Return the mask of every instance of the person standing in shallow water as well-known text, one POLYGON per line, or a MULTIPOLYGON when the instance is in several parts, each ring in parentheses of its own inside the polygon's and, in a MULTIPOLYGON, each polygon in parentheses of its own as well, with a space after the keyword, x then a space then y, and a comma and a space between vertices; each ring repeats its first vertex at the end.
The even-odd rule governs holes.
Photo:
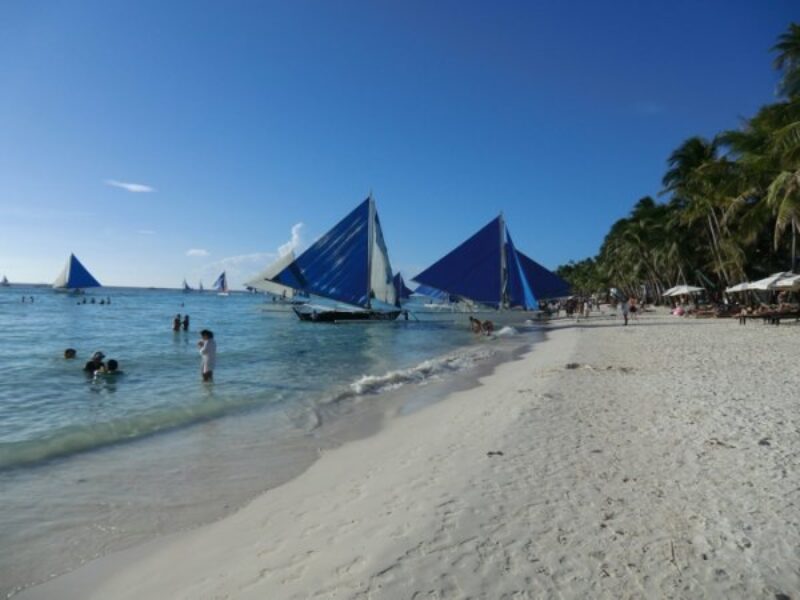
POLYGON ((203 382, 213 382, 213 372, 215 368, 216 358, 216 344, 213 333, 209 330, 205 329, 200 332, 201 339, 198 343, 199 352, 201 356, 201 373, 203 382))
POLYGON ((186 314, 183 319, 183 324, 182 324, 184 332, 189 330, 190 321, 190 318, 188 314, 186 314))
POLYGON ((179 332, 181 328, 181 315, 177 313, 173 320, 172 330, 175 332, 179 332))

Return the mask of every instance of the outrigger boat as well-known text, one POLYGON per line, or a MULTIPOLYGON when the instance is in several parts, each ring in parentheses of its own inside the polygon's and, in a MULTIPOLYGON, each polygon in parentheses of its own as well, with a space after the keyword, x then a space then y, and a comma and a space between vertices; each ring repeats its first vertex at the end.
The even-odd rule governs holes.
POLYGON ((229 290, 227 282, 226 272, 224 270, 219 276, 215 282, 213 286, 217 291, 219 296, 229 296, 229 290))
POLYGON ((371 195, 315 243, 271 278, 271 282, 282 285, 310 298, 309 302, 293 306, 293 310, 301 320, 314 322, 381 321, 394 320, 402 312, 398 305, 389 258, 374 200, 371 195))
POLYGON ((568 283, 518 250, 515 246, 501 214, 452 251, 413 278, 420 286, 417 291, 429 296, 446 299, 444 306, 449 306, 451 310, 444 310, 440 305, 434 310, 421 309, 412 311, 415 317, 438 319, 468 314, 500 322, 510 322, 526 320, 538 315, 539 299, 568 296, 570 287, 568 283))
POLYGON ((53 288, 58 292, 66 292, 76 294, 81 294, 83 289, 94 287, 101 287, 101 285, 74 255, 70 254, 66 265, 53 284, 53 288))

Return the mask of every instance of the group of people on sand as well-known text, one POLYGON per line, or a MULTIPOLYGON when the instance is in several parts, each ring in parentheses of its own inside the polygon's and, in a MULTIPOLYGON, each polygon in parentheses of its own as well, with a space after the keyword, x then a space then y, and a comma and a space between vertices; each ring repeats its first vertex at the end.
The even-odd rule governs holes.
POLYGON ((489 336, 494 332, 494 325, 492 321, 488 320, 482 321, 472 316, 469 317, 470 322, 470 326, 473 333, 478 334, 483 334, 489 336))
MULTIPOLYGON (((113 376, 121 374, 118 361, 114 359, 110 359, 104 363, 105 355, 102 351, 96 351, 91 355, 90 360, 85 363, 83 370, 86 374, 94 378, 100 375, 109 375, 113 376)), ((67 348, 64 352, 64 358, 68 360, 72 360, 77 358, 77 351, 73 348, 67 348)))

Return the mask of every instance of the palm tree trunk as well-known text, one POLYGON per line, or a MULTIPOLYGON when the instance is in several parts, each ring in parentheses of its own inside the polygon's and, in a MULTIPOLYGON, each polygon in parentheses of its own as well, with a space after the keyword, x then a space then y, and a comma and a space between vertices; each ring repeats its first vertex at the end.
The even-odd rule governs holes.
POLYGON ((730 285, 730 279, 724 266, 718 240, 717 234, 714 227, 714 222, 710 213, 707 217, 708 225, 712 241, 712 249, 715 255, 715 259, 717 260, 720 272, 724 279, 726 284, 730 285))

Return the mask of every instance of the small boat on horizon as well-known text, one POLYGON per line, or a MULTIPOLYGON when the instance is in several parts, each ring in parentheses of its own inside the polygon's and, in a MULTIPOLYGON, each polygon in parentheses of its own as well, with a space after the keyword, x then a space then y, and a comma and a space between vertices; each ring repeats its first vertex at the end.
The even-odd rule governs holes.
POLYGON ((189 293, 194 291, 194 290, 187 282, 185 278, 183 280, 182 291, 185 293, 189 293))
POLYGON ((55 291, 60 292, 67 292, 75 294, 80 294, 85 288, 100 287, 102 286, 77 258, 74 254, 70 254, 66 265, 55 281, 52 286, 55 291))
POLYGON ((389 258, 374 200, 372 194, 298 257, 290 262, 269 280, 309 297, 309 301, 292 307, 299 319, 312 322, 377 321, 395 320, 402 311, 398 305, 389 258))
POLYGON ((10 283, 6 276, 4 275, 0 281, 0 287, 10 287, 10 283))
POLYGON ((219 296, 229 296, 229 291, 226 274, 224 270, 219 276, 213 285, 213 286, 217 291, 219 296))

